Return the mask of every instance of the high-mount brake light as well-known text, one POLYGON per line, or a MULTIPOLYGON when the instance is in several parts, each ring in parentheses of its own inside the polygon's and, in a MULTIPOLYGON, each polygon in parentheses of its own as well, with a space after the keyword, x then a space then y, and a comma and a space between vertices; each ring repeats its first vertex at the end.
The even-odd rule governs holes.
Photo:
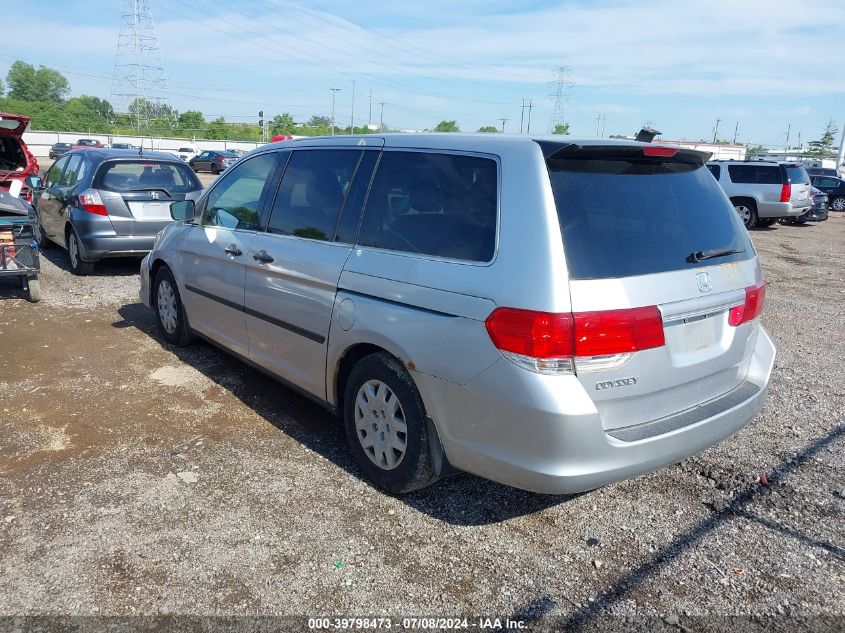
POLYGON ((568 313, 550 313, 510 308, 496 308, 484 322, 493 344, 510 360, 521 367, 540 373, 549 374, 573 374, 576 358, 588 359, 629 354, 633 352, 663 346, 665 341, 661 314, 656 306, 629 309, 568 313))
POLYGON ((657 157, 672 157, 679 152, 677 148, 658 146, 646 146, 642 148, 644 156, 657 157))
POLYGON ((765 306, 765 301, 766 285, 764 281, 759 284, 745 288, 745 300, 744 304, 730 308, 728 320, 731 326, 737 326, 750 321, 762 314, 765 306))

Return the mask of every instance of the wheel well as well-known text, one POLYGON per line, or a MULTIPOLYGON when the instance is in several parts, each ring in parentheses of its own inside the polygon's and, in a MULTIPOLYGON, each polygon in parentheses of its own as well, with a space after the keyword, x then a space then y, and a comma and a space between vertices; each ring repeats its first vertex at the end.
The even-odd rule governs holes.
POLYGON ((153 287, 158 270, 162 267, 168 265, 164 261, 160 259, 156 259, 153 264, 150 270, 150 300, 152 304, 153 292, 153 287))
POLYGON ((372 354, 381 352, 390 353, 383 348, 373 344, 362 344, 355 345, 347 350, 338 364, 335 379, 336 408, 341 417, 343 413, 343 399, 347 380, 353 368, 361 359, 372 354))
POLYGON ((737 203, 741 202, 750 203, 756 210, 757 206, 757 202, 754 198, 748 197, 737 196, 735 197, 731 197, 730 199, 732 203, 737 203))

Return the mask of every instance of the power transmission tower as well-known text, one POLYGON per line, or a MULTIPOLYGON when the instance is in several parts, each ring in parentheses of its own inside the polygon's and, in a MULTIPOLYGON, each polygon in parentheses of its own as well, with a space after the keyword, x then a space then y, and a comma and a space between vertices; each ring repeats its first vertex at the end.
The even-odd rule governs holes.
POLYGON ((550 118, 547 133, 553 133, 555 128, 558 124, 565 124, 564 115, 564 103, 565 99, 564 90, 573 84, 566 77, 572 70, 567 66, 559 66, 553 70, 555 77, 554 81, 550 82, 549 86, 554 92, 548 96, 553 100, 553 110, 550 118))
POLYGON ((331 124, 331 136, 335 135, 335 113, 336 95, 341 89, 335 86, 330 89, 332 93, 332 101, 331 124))
POLYGON ((132 114, 137 129, 147 127, 151 119, 160 117, 163 112, 168 116, 172 116, 172 111, 166 107, 169 99, 168 82, 156 36, 153 22, 147 0, 124 0, 120 31, 117 45, 110 97, 110 102, 116 112, 132 114))
POLYGON ((509 118, 499 118, 498 121, 499 119, 502 123, 502 125, 501 132, 504 133, 505 129, 505 125, 508 120, 509 122, 509 118))

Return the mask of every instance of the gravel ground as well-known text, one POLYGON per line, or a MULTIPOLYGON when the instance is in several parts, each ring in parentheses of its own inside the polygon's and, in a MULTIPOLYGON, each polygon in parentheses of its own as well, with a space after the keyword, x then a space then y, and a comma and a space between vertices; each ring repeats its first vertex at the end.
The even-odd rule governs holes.
POLYGON ((717 616, 744 615, 750 629, 840 630, 845 624, 845 371, 845 216, 834 213, 828 223, 752 231, 770 285, 764 322, 779 348, 768 401, 761 415, 742 432, 706 452, 661 471, 575 497, 539 496, 461 474, 403 499, 386 496, 363 481, 347 452, 342 426, 326 412, 203 342, 180 350, 166 345, 155 331, 153 317, 137 301, 137 260, 109 262, 85 279, 70 276, 64 251, 52 249, 43 257, 43 303, 29 305, 10 281, 0 281, 0 615, 360 615, 475 615, 519 618, 532 630, 560 630, 567 625, 640 627, 649 630, 737 628, 717 616))

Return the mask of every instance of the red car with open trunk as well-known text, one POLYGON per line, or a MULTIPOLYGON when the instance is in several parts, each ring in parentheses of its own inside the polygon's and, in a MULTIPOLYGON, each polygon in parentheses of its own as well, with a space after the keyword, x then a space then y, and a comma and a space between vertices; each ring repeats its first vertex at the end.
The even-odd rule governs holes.
POLYGON ((24 183, 25 179, 31 175, 38 175, 38 163, 23 141, 22 136, 30 121, 29 117, 14 114, 0 113, 0 188, 10 190, 15 181, 21 181, 22 187, 20 197, 31 202, 31 193, 24 183))

